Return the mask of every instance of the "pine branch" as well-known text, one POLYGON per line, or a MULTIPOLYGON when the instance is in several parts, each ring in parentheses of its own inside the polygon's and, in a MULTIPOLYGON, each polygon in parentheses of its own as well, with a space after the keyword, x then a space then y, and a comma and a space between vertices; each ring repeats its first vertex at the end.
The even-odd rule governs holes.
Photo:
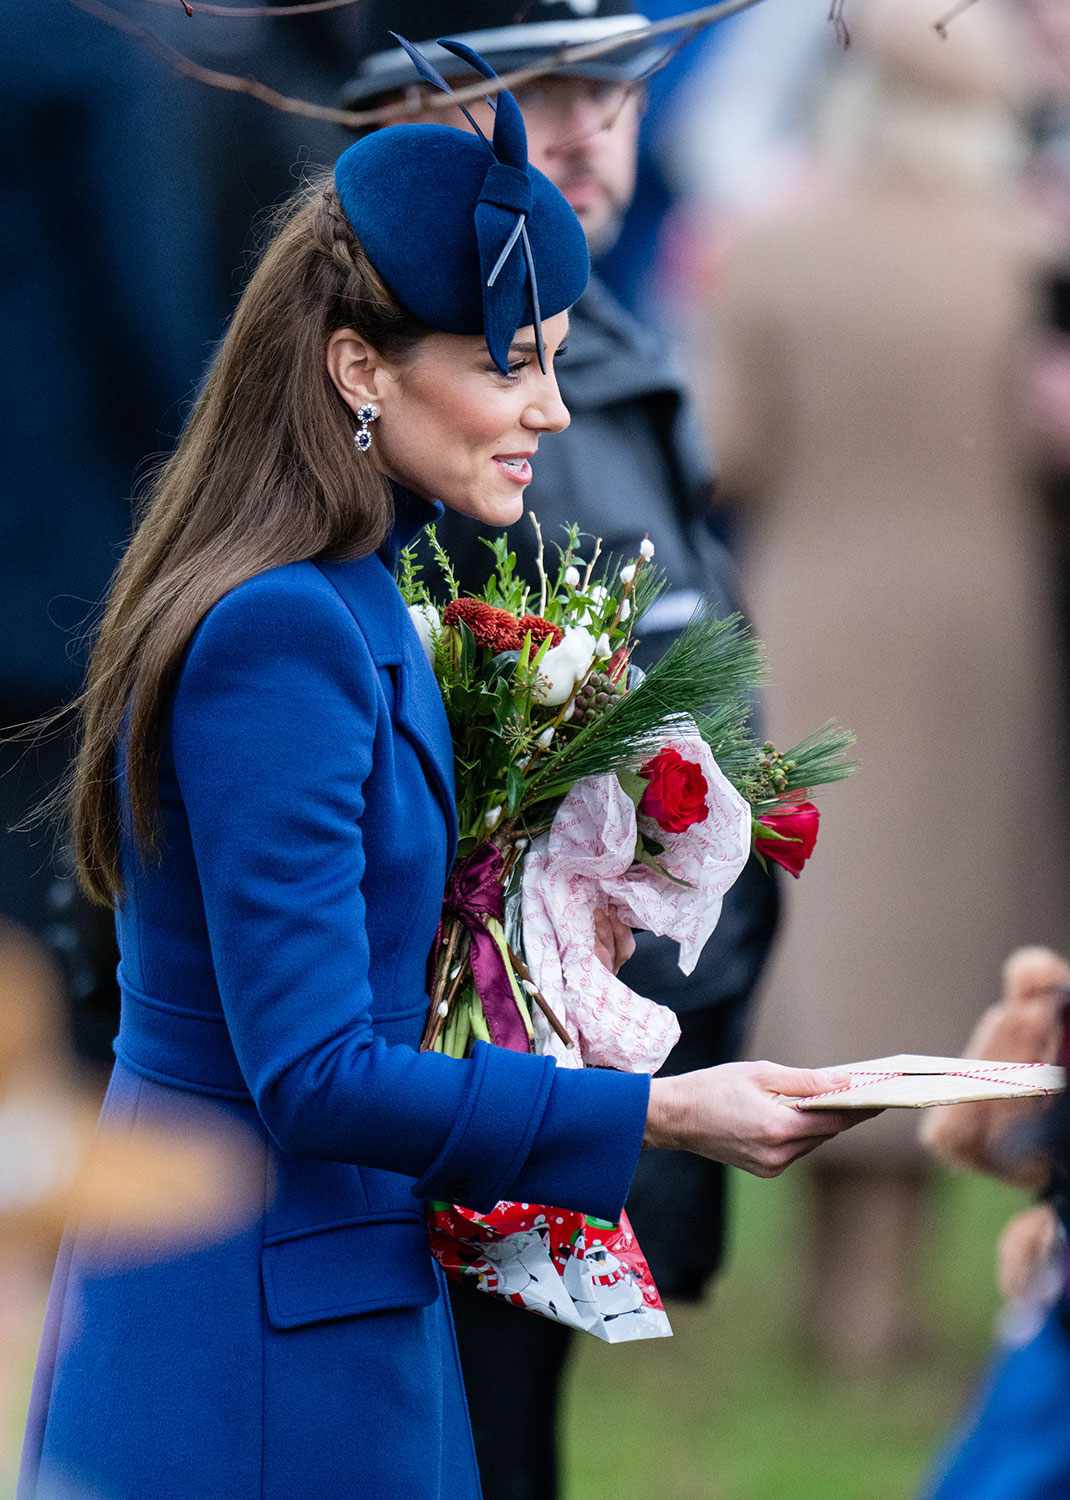
POLYGON ((762 653, 738 614, 724 619, 705 617, 690 623, 635 689, 621 697, 549 758, 532 779, 525 806, 559 795, 580 778, 609 772, 632 764, 653 751, 665 739, 667 719, 674 715, 703 720, 710 703, 724 705, 729 722, 744 721, 763 670, 762 653))

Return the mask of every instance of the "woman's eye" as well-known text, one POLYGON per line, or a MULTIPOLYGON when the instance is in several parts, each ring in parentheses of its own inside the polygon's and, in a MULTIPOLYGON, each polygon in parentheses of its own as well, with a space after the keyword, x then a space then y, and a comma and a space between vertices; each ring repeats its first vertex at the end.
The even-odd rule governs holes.
POLYGON ((488 366, 488 372, 508 381, 518 380, 520 372, 531 362, 525 358, 509 364, 505 373, 493 365, 488 366))

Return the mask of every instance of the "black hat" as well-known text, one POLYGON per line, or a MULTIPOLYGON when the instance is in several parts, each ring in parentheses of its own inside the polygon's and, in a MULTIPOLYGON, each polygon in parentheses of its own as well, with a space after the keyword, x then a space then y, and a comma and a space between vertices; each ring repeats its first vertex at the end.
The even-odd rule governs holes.
MULTIPOLYGON (((471 78, 460 61, 428 39, 445 34, 476 48, 500 74, 541 61, 561 49, 622 36, 647 26, 647 18, 635 10, 632 0, 443 0, 365 0, 360 13, 361 32, 369 49, 341 93, 343 108, 363 108, 379 97, 411 85, 412 68, 402 49, 389 36, 394 31, 416 39, 420 50, 449 81, 471 78)), ((561 70, 562 74, 618 82, 632 81, 646 73, 665 51, 655 42, 645 41, 561 70)))

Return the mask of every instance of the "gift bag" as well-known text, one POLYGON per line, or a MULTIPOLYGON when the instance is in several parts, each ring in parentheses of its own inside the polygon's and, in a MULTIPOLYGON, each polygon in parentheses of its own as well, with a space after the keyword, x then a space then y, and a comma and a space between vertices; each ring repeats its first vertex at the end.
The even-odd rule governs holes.
POLYGON ((617 1226, 571 1210, 514 1202, 500 1202, 486 1215, 455 1205, 434 1202, 430 1209, 430 1249, 452 1281, 467 1282, 474 1290, 503 1298, 520 1307, 591 1334, 609 1343, 670 1336, 672 1329, 648 1265, 625 1213, 617 1226))

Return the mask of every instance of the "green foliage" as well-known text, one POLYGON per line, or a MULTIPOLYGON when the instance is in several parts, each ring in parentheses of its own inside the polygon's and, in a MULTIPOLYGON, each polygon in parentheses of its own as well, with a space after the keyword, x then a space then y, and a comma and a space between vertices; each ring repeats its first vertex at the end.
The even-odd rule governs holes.
POLYGON ((419 562, 415 548, 410 546, 402 549, 399 558, 397 578, 398 586, 406 605, 431 604, 431 597, 426 585, 420 576, 423 571, 423 565, 419 562))
POLYGON ((815 788, 848 778, 857 770, 857 763, 847 753, 855 742, 855 735, 831 720, 785 752, 780 752, 768 744, 754 751, 738 782, 739 788, 758 813, 771 810, 785 797, 811 791, 815 788))
POLYGON ((460 596, 460 587, 452 566, 451 560, 438 538, 436 524, 431 524, 426 529, 427 538, 430 549, 448 590, 450 599, 454 599, 460 596))
POLYGON ((479 541, 493 553, 495 561, 495 569, 487 583, 482 596, 487 602, 519 616, 524 613, 530 589, 527 583, 516 575, 517 554, 509 549, 507 533, 498 533, 493 538, 481 537, 479 541))
MULTIPOLYGON (((496 828, 535 830, 551 820, 555 805, 580 778, 610 772, 628 773, 658 748, 674 715, 693 720, 723 772, 757 810, 768 809, 787 793, 840 779, 854 768, 845 755, 852 736, 829 724, 784 754, 756 744, 751 726, 752 704, 764 671, 763 653, 738 615, 722 619, 698 613, 638 686, 619 694, 606 677, 605 659, 596 659, 572 691, 580 700, 549 708, 536 698, 540 669, 554 643, 546 637, 535 651, 529 633, 518 651, 498 652, 481 645, 464 621, 437 632, 433 661, 453 735, 462 857, 496 828), (550 745, 538 742, 552 728, 550 745)), ((663 573, 647 559, 602 556, 600 539, 583 534, 577 525, 565 526, 562 540, 550 543, 558 556, 549 571, 538 520, 531 516, 538 543, 538 581, 521 578, 507 533, 483 539, 495 563, 480 598, 516 618, 539 611, 562 630, 584 628, 610 652, 629 648, 638 622, 666 585, 663 573)), ((399 566, 399 586, 408 603, 422 603, 431 598, 414 555, 406 548, 399 566)), ((428 529, 429 548, 451 599, 460 596, 459 581, 433 527, 428 529)))
POLYGON ((609 707, 551 755, 532 779, 531 801, 560 797, 578 779, 634 766, 662 743, 668 718, 686 714, 697 722, 709 718, 705 711, 709 704, 721 705, 723 714, 733 724, 746 722, 750 701, 763 669, 761 653, 739 615, 721 619, 706 617, 692 621, 636 688, 613 701, 609 707))

